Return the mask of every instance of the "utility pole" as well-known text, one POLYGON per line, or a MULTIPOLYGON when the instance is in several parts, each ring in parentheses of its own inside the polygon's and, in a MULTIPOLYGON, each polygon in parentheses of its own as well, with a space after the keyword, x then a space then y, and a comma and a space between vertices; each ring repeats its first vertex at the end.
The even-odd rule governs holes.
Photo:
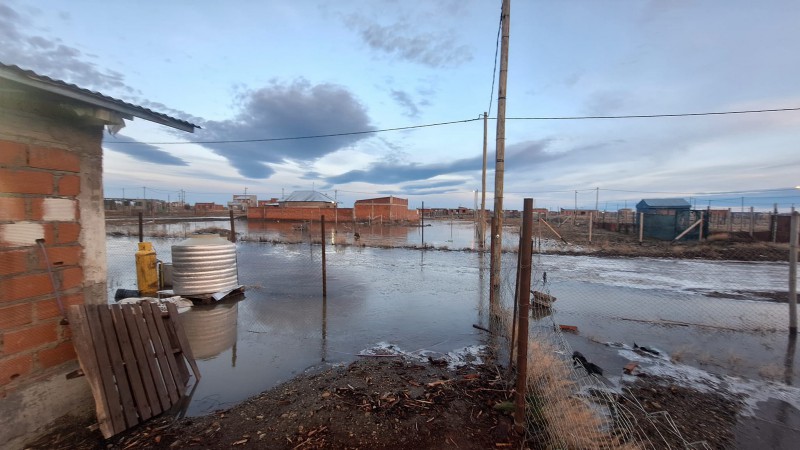
POLYGON ((596 190, 596 198, 595 211, 598 211, 599 205, 599 187, 597 187, 596 190))
POLYGON ((490 283, 491 287, 490 294, 490 305, 495 306, 499 300, 502 246, 503 208, 505 136, 505 126, 507 85, 510 21, 510 0, 503 0, 501 17, 502 25, 501 56, 498 91, 498 104, 496 134, 496 156, 494 202, 494 215, 496 223, 496 233, 491 234, 493 242, 491 260, 490 283))
POLYGON ((576 222, 577 208, 577 198, 578 192, 579 191, 575 190, 575 200, 573 213, 572 220, 573 218, 572 223, 574 227, 576 222))
POLYGON ((125 188, 122 188, 122 197, 124 201, 125 198, 125 188))
POLYGON ((482 251, 485 247, 485 231, 486 225, 485 221, 486 197, 486 183, 487 161, 487 130, 488 116, 487 112, 484 112, 483 129, 483 155, 482 178, 482 192, 479 218, 480 222, 480 248, 482 251))

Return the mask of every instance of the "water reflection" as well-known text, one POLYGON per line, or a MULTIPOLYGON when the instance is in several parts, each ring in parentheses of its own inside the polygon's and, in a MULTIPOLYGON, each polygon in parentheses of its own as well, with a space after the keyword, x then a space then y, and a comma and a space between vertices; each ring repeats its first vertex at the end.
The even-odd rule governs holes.
POLYGON ((225 300, 212 305, 197 305, 184 312, 180 316, 187 338, 190 343, 195 359, 200 360, 212 359, 224 351, 235 346, 237 340, 239 300, 225 300))

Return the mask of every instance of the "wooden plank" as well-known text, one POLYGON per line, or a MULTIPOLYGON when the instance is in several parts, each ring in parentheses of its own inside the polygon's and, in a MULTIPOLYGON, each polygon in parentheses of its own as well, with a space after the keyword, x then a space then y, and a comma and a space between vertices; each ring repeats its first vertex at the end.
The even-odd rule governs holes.
POLYGON ((86 307, 87 315, 87 322, 92 340, 95 346, 95 353, 105 396, 107 400, 112 425, 114 431, 112 435, 120 432, 126 429, 119 392, 113 378, 114 376, 108 352, 106 340, 103 331, 98 307, 94 305, 89 305, 86 307))
MULTIPOLYGON (((176 404, 179 399, 177 388, 170 372, 169 364, 166 357, 166 352, 157 328, 152 308, 147 304, 142 304, 141 308, 147 327, 149 336, 154 348, 159 367, 159 371, 163 379, 166 386, 170 405, 176 404)), ((158 320, 160 320, 160 310, 158 313, 158 320)))
POLYGON ((175 361, 180 375, 180 379, 178 382, 181 386, 185 386, 188 384, 189 376, 189 372, 185 360, 184 354, 180 346, 174 326, 172 321, 167 313, 162 314, 162 321, 166 330, 172 352, 175 356, 175 361))
POLYGON ((147 398, 147 403, 151 413, 151 417, 160 414, 162 410, 160 405, 160 401, 150 369, 147 354, 144 349, 144 345, 136 321, 141 321, 140 316, 134 316, 133 307, 130 305, 120 305, 123 319, 130 336, 134 354, 137 362, 137 366, 144 388, 147 398))
POLYGON ((84 305, 71 305, 67 313, 72 333, 72 341, 77 353, 80 366, 83 371, 90 386, 95 402, 96 413, 100 431, 106 439, 114 434, 113 425, 110 418, 108 402, 104 393, 99 368, 97 364, 94 342, 91 337, 86 310, 84 305))
MULTIPOLYGON (((175 405, 184 394, 186 385, 182 378, 178 365, 176 361, 176 356, 172 346, 167 332, 159 305, 152 303, 150 305, 153 313, 154 321, 164 349, 164 355, 169 367, 171 376, 175 384, 178 397, 172 401, 175 405)), ((169 375, 162 369, 166 377, 169 375)))
POLYGON ((112 369, 120 398, 124 418, 127 425, 125 429, 132 427, 138 424, 139 422, 128 376, 123 360, 115 326, 114 325, 111 311, 107 305, 97 306, 97 308, 105 336, 112 369))
POLYGON ((133 344, 133 354, 136 358, 136 365, 142 380, 144 387, 145 394, 147 394, 147 404, 153 416, 161 415, 161 402, 156 391, 156 387, 150 368, 149 362, 144 347, 139 329, 136 323, 137 320, 141 321, 141 315, 135 316, 133 312, 133 306, 129 305, 119 305, 122 312, 122 316, 125 320, 125 325, 131 338, 131 344, 133 344))
POLYGON ((170 302, 167 302, 167 309, 173 324, 181 348, 198 382, 201 377, 196 361, 185 333, 185 331, 182 325, 176 305, 170 302))
POLYGON ((135 356, 128 329, 127 329, 120 305, 116 304, 111 306, 111 312, 122 355, 133 395, 136 405, 138 414, 142 421, 148 420, 152 415, 142 379, 138 362, 135 356))
MULTIPOLYGON (((139 331, 140 339, 146 354, 146 359, 150 372, 150 376, 155 385, 158 396, 161 411, 165 411, 169 409, 171 405, 166 386, 160 370, 158 364, 156 356, 145 317, 145 311, 149 311, 149 308, 143 308, 138 304, 131 310, 134 312, 135 322, 139 331)), ((151 401, 151 407, 155 408, 151 401)))

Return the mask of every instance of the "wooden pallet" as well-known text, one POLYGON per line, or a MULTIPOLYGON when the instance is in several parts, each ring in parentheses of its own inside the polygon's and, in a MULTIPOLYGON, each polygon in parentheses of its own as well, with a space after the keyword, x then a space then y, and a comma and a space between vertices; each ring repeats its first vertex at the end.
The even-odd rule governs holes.
POLYGON ((186 388, 189 378, 188 363, 198 381, 200 375, 174 304, 166 302, 167 312, 163 313, 157 304, 145 302, 134 305, 72 305, 67 313, 72 329, 72 338, 81 367, 89 382, 95 401, 99 427, 105 439, 160 414, 179 403, 186 393, 186 388))

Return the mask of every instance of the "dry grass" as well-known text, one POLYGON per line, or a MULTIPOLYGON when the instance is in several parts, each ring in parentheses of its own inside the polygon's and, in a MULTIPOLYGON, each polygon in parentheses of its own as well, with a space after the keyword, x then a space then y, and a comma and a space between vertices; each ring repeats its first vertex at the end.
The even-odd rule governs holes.
POLYGON ((545 428, 551 446, 560 448, 575 449, 638 448, 635 444, 621 442, 618 438, 605 431, 610 425, 605 418, 584 399, 575 395, 577 387, 570 378, 571 368, 555 352, 555 348, 546 342, 531 339, 528 344, 528 374, 527 379, 529 395, 529 426, 545 428))

